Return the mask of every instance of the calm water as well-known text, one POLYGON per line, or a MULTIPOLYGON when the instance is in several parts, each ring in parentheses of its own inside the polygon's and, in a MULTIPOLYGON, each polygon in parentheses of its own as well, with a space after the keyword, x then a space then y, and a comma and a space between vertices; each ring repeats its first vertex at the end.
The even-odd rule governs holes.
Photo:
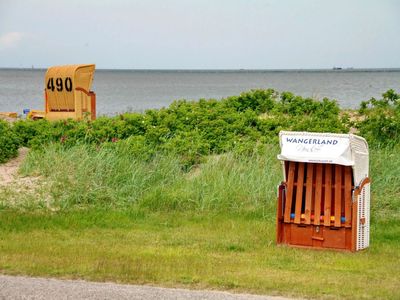
MULTIPOLYGON (((96 70, 93 88, 97 95, 97 102, 98 114, 111 114, 127 111, 142 111, 149 108, 158 108, 169 105, 173 100, 178 99, 222 98, 231 95, 237 95, 241 92, 256 88, 271 88, 281 91, 289 91, 303 96, 321 99, 325 97, 337 100, 343 108, 355 108, 363 100, 367 100, 372 97, 379 97, 385 91, 392 88, 400 92, 400 70, 379 70, 305 71, 132 71, 110 70, 96 70)), ((15 111, 22 113, 23 108, 43 109, 44 70, 28 70, 0 69, 0 111, 15 111)))

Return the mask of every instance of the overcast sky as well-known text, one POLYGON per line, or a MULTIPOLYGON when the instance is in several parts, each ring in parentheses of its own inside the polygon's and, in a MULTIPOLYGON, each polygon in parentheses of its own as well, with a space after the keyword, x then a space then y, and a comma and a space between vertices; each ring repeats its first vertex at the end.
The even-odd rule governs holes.
POLYGON ((400 0, 131 0, 0 0, 0 67, 46 67, 53 65, 76 63, 96 63, 97 68, 146 69, 273 69, 350 67, 359 68, 400 67, 400 0))

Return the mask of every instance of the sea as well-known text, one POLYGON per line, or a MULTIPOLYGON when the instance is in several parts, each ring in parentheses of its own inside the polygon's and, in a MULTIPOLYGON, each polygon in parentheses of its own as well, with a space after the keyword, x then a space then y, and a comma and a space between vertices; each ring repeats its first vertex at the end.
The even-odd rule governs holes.
MULTIPOLYGON (((344 69, 332 70, 96 70, 93 83, 92 90, 97 94, 97 115, 113 115, 125 112, 142 112, 148 109, 167 107, 175 100, 184 99, 190 100, 207 99, 220 99, 254 89, 264 89, 271 88, 280 92, 289 91, 295 94, 320 100, 325 97, 336 100, 342 108, 358 108, 361 101, 368 100, 372 97, 378 98, 386 91, 391 88, 400 93, 400 69, 344 69)), ((22 115, 23 109, 44 109, 44 83, 45 69, 0 69, 0 111, 15 111, 22 115)))

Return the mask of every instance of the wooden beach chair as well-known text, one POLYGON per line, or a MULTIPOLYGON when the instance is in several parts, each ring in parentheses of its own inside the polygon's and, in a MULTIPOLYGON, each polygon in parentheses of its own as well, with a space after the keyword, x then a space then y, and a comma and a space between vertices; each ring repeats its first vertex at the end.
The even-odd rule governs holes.
POLYGON ((45 118, 49 120, 72 119, 80 120, 86 118, 94 120, 96 117, 96 96, 94 92, 90 91, 93 79, 95 68, 95 64, 89 64, 85 65, 70 65, 50 67, 47 71, 45 77, 45 118))
POLYGON ((278 187, 277 226, 277 243, 300 247, 329 248, 354 251, 360 250, 369 246, 369 221, 370 181, 368 175, 368 145, 363 138, 348 134, 333 134, 298 132, 280 132, 281 154, 277 157, 282 161, 284 180, 278 187))

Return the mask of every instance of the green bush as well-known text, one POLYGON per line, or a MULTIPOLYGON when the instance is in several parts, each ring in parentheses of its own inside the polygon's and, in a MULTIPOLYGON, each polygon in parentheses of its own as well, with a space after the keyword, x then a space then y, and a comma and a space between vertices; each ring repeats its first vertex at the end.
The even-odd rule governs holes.
POLYGON ((261 144, 276 143, 279 131, 286 130, 318 131, 329 132, 349 132, 348 121, 340 116, 340 109, 336 102, 328 99, 317 101, 313 99, 300 97, 288 92, 278 93, 271 89, 266 90, 253 90, 240 95, 225 98, 219 101, 214 99, 194 101, 181 100, 173 102, 168 108, 147 110, 144 114, 136 113, 128 113, 113 117, 101 117, 94 121, 76 121, 70 120, 51 122, 44 120, 34 122, 23 120, 16 122, 12 129, 20 139, 22 145, 37 149, 43 149, 47 144, 56 143, 68 148, 77 145, 99 145, 110 143, 117 143, 123 140, 129 140, 134 144, 133 155, 149 152, 148 159, 157 152, 170 152, 182 156, 182 163, 186 167, 200 162, 205 155, 225 153, 229 151, 248 152, 249 148, 261 144))
POLYGON ((11 158, 15 157, 17 155, 20 142, 19 138, 18 137, 12 130, 10 125, 6 122, 2 120, 0 120, 0 163, 2 163, 6 161, 11 158))
POLYGON ((45 145, 55 143, 68 147, 79 144, 100 145, 104 143, 113 143, 123 140, 142 141, 135 144, 135 153, 169 151, 184 156, 184 165, 201 161, 201 157, 211 154, 218 154, 237 149, 248 148, 250 145, 276 143, 279 131, 286 130, 347 133, 352 126, 358 129, 359 134, 366 138, 371 146, 395 144, 399 142, 400 122, 400 96, 392 90, 385 92, 381 100, 372 99, 362 103, 358 112, 360 118, 351 121, 349 115, 341 114, 337 101, 326 99, 320 101, 295 95, 289 92, 278 93, 270 88, 266 90, 254 90, 219 100, 212 99, 195 101, 180 100, 172 103, 168 108, 148 110, 144 113, 127 113, 114 117, 101 117, 94 121, 76 121, 70 120, 51 122, 45 120, 33 121, 22 120, 15 123, 12 130, 19 138, 22 145, 42 150, 45 145))
POLYGON ((29 120, 19 120, 13 124, 12 130, 19 138, 22 146, 33 148, 40 148, 45 145, 56 140, 57 138, 57 129, 60 129, 58 122, 52 123, 46 120, 39 120, 35 121, 29 120))
POLYGON ((382 95, 382 99, 378 100, 373 98, 368 101, 361 102, 359 112, 363 119, 356 124, 360 134, 366 138, 370 144, 375 145, 392 146, 400 142, 400 95, 395 93, 392 89, 382 95))
POLYGON ((260 90, 251 90, 253 91, 243 93, 239 96, 233 96, 229 97, 222 101, 224 106, 235 108, 235 110, 240 112, 245 111, 249 109, 257 113, 265 113, 272 110, 275 107, 277 99, 279 95, 277 92, 272 89, 263 90, 259 89, 260 90))

